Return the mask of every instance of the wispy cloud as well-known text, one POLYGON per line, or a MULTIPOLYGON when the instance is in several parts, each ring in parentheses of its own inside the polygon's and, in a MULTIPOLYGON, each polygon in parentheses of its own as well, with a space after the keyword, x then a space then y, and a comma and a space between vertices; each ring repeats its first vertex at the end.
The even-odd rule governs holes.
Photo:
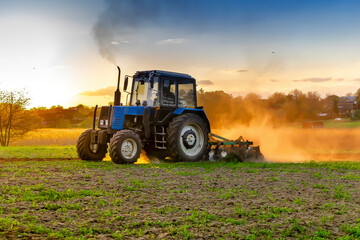
POLYGON ((114 86, 110 86, 108 87, 99 89, 92 91, 86 91, 79 93, 79 95, 90 96, 112 96, 114 94, 115 88, 114 86))
POLYGON ((112 41, 111 44, 113 45, 126 44, 130 42, 127 40, 121 40, 120 42, 118 41, 112 41))
POLYGON ((355 81, 360 82, 360 78, 358 78, 353 80, 351 81, 355 81))
POLYGON ((197 81, 197 84, 202 85, 205 85, 203 86, 208 85, 213 85, 214 83, 210 80, 201 80, 197 81))
POLYGON ((279 82, 279 80, 271 79, 269 80, 272 82, 279 82))
POLYGON ((182 38, 168 38, 170 39, 166 39, 159 41, 158 40, 158 44, 180 44, 184 42, 186 40, 182 38))
POLYGON ((223 71, 234 73, 246 73, 250 71, 246 69, 245 69, 226 69, 223 71))
POLYGON ((316 83, 323 82, 331 81, 333 79, 329 77, 325 78, 322 78, 314 77, 313 78, 309 78, 296 80, 293 80, 293 82, 312 82, 316 83))

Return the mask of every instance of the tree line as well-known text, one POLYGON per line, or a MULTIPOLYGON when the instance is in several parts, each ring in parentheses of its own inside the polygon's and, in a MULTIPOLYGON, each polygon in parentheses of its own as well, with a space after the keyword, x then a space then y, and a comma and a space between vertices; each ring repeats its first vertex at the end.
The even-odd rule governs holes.
POLYGON ((22 137, 28 132, 34 129, 45 128, 87 128, 91 127, 92 123, 94 107, 88 107, 83 105, 79 105, 75 107, 67 108, 60 106, 53 106, 49 108, 41 107, 26 109, 30 102, 29 94, 23 90, 15 90, 11 91, 5 90, 0 90, 0 146, 8 146, 12 141, 22 137))
MULTIPOLYGON (((285 124, 289 124, 297 122, 310 121, 322 119, 332 119, 340 116, 338 105, 340 97, 336 95, 328 95, 322 98, 319 93, 315 91, 304 92, 297 89, 293 90, 288 93, 276 92, 271 95, 266 99, 261 98, 260 94, 254 93, 250 93, 243 97, 241 96, 235 97, 223 91, 217 91, 207 92, 200 89, 197 96, 198 100, 198 105, 204 106, 205 111, 214 128, 220 128, 234 124, 243 124, 247 125, 254 124, 264 124, 275 127, 285 124)), ((350 93, 346 95, 357 96, 360 100, 360 88, 353 94, 350 93)), ((360 118, 360 111, 356 110, 355 118, 360 118)))
MULTIPOLYGON (((328 95, 322 98, 318 92, 303 92, 297 89, 293 90, 288 93, 276 92, 264 100, 258 93, 250 93, 243 97, 239 96, 235 97, 223 91, 205 91, 201 88, 197 94, 198 105, 204 107, 213 128, 220 128, 234 124, 266 124, 275 127, 284 124, 328 118, 334 118, 339 116, 338 102, 340 97, 336 95, 328 95), (319 113, 326 113, 326 116, 319 116, 319 113)), ((49 108, 41 107, 26 109, 30 101, 29 95, 23 90, 8 91, 0 90, 0 145, 4 146, 8 146, 10 141, 22 136, 27 132, 33 129, 44 128, 90 128, 92 125, 94 107, 88 107, 83 105, 79 105, 75 107, 65 108, 61 106, 53 106, 49 108)), ((353 94, 347 94, 357 96, 360 100, 360 88, 353 94)), ((360 111, 354 116, 360 118, 360 111)))

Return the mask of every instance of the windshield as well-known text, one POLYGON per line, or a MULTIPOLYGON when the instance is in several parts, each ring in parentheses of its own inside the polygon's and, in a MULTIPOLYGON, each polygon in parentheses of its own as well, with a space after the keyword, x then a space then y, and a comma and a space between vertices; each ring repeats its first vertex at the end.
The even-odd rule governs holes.
POLYGON ((139 100, 140 101, 140 105, 145 106, 157 106, 158 104, 158 90, 157 92, 158 86, 158 81, 156 80, 155 79, 153 88, 150 88, 150 83, 143 80, 137 79, 139 80, 134 80, 134 83, 133 92, 131 104, 132 106, 136 106, 136 102, 139 100))
POLYGON ((178 84, 178 89, 179 103, 179 107, 189 108, 193 108, 195 107, 194 90, 194 85, 191 81, 190 83, 186 83, 178 84))

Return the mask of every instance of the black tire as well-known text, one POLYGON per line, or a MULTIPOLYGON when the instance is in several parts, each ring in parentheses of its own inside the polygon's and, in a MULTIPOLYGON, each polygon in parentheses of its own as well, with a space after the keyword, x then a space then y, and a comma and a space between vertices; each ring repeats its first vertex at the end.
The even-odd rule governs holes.
POLYGON ((91 148, 91 133, 92 129, 88 129, 79 136, 76 146, 78 155, 80 159, 90 161, 102 161, 102 160, 105 156, 107 152, 107 144, 105 145, 99 145, 95 153, 91 148))
POLYGON ((140 138, 136 133, 130 130, 121 130, 114 134, 112 138, 110 140, 110 148, 109 150, 110 156, 113 162, 119 164, 131 164, 135 163, 140 156, 142 146, 140 138), (124 151, 122 151, 122 147, 125 143, 124 147, 128 147, 130 150, 130 156, 126 156, 124 151))
POLYGON ((168 148, 172 158, 173 156, 174 160, 183 161, 193 162, 201 160, 207 152, 208 144, 208 135, 209 131, 205 122, 198 115, 190 113, 186 113, 173 119, 170 123, 167 129, 167 138, 168 148))

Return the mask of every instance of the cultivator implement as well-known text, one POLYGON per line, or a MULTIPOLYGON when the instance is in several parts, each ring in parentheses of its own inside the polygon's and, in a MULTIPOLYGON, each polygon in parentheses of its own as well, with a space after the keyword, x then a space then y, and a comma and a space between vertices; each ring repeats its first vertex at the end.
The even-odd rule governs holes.
POLYGON ((263 161, 264 159, 263 155, 260 151, 260 146, 253 146, 253 141, 244 140, 241 135, 237 140, 230 140, 212 133, 209 133, 209 153, 208 153, 210 161, 216 161, 220 160, 224 158, 235 159, 242 162, 249 161, 263 161))

